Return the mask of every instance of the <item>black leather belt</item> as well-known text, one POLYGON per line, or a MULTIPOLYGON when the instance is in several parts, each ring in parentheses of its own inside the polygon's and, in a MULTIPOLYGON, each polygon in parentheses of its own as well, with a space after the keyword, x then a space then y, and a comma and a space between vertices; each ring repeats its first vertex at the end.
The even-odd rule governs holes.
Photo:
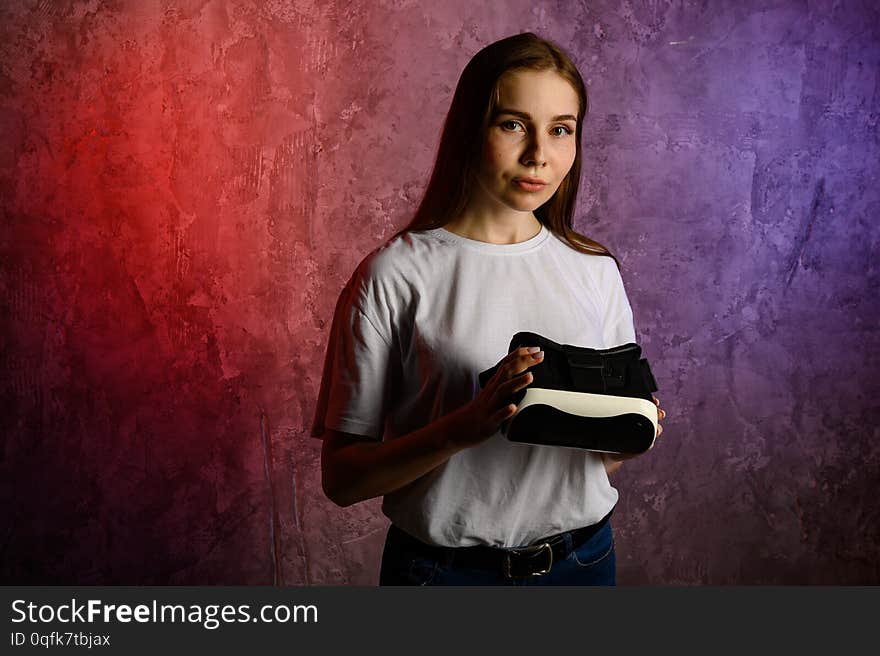
POLYGON ((613 512, 613 508, 606 516, 597 523, 570 531, 572 539, 571 549, 567 548, 563 533, 553 535, 539 540, 526 547, 510 548, 501 548, 484 545, 479 545, 464 547, 450 547, 426 544, 407 534, 392 524, 391 529, 396 531, 402 539, 421 552, 445 562, 450 562, 455 565, 500 571, 507 578, 527 577, 545 574, 549 572, 554 562, 562 561, 574 550, 596 534, 609 520, 613 512))

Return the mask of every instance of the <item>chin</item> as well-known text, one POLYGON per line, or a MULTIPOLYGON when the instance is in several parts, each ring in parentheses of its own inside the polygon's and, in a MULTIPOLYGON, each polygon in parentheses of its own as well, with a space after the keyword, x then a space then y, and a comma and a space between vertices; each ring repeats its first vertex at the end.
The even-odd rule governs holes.
POLYGON ((512 199, 506 204, 510 207, 518 211, 527 212, 531 212, 545 204, 549 200, 550 196, 544 197, 543 196, 539 198, 535 197, 524 199, 518 198, 512 199))

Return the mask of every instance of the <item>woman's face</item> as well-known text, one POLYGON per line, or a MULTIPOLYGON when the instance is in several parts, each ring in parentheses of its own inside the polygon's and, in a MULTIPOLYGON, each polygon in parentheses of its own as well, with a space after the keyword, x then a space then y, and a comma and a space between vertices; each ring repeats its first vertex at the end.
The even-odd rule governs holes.
POLYGON ((578 96, 569 82, 554 71, 514 71, 503 76, 500 88, 500 101, 495 115, 490 121, 484 146, 482 166, 477 176, 480 185, 488 195, 509 208, 520 211, 532 211, 551 198, 573 165, 576 153, 576 118, 579 106, 578 96), (520 178, 534 178, 545 183, 539 186, 524 186, 516 181, 520 178))

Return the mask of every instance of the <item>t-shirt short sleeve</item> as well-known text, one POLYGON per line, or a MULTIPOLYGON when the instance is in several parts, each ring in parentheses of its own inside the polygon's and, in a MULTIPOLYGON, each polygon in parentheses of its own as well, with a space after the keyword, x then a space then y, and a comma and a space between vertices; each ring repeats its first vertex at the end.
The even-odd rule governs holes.
POLYGON ((627 343, 636 343, 636 337, 632 310, 627 296, 621 275, 614 260, 609 257, 603 257, 604 262, 603 281, 602 287, 606 295, 606 305, 604 315, 603 336, 607 349, 627 343))
POLYGON ((382 439, 384 422, 390 391, 392 372, 392 343, 389 336, 381 334, 377 327, 378 322, 371 319, 358 301, 360 295, 353 292, 354 277, 342 292, 336 306, 325 357, 321 383, 311 433, 312 437, 322 439, 328 429, 361 435, 378 441, 382 439))

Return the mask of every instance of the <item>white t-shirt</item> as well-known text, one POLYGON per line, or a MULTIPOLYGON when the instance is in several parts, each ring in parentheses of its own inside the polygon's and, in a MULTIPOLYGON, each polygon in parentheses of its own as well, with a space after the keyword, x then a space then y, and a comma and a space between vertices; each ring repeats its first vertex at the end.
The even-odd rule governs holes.
MULTIPOLYGON (((362 435, 367 439, 388 440, 405 435, 466 404, 480 392, 478 374, 504 358, 514 332, 531 331, 561 343, 602 349, 636 341, 632 313, 617 266, 611 257, 579 253, 543 225, 539 233, 524 242, 500 245, 468 239, 442 228, 407 232, 386 242, 364 258, 338 298, 311 436, 321 438, 325 428, 362 435)), ((487 545, 509 547, 526 545, 540 538, 597 522, 615 506, 619 492, 610 484, 600 455, 579 449, 511 443, 499 432, 478 445, 464 449, 433 470, 383 498, 382 511, 397 526, 426 543, 453 546, 487 545)))

